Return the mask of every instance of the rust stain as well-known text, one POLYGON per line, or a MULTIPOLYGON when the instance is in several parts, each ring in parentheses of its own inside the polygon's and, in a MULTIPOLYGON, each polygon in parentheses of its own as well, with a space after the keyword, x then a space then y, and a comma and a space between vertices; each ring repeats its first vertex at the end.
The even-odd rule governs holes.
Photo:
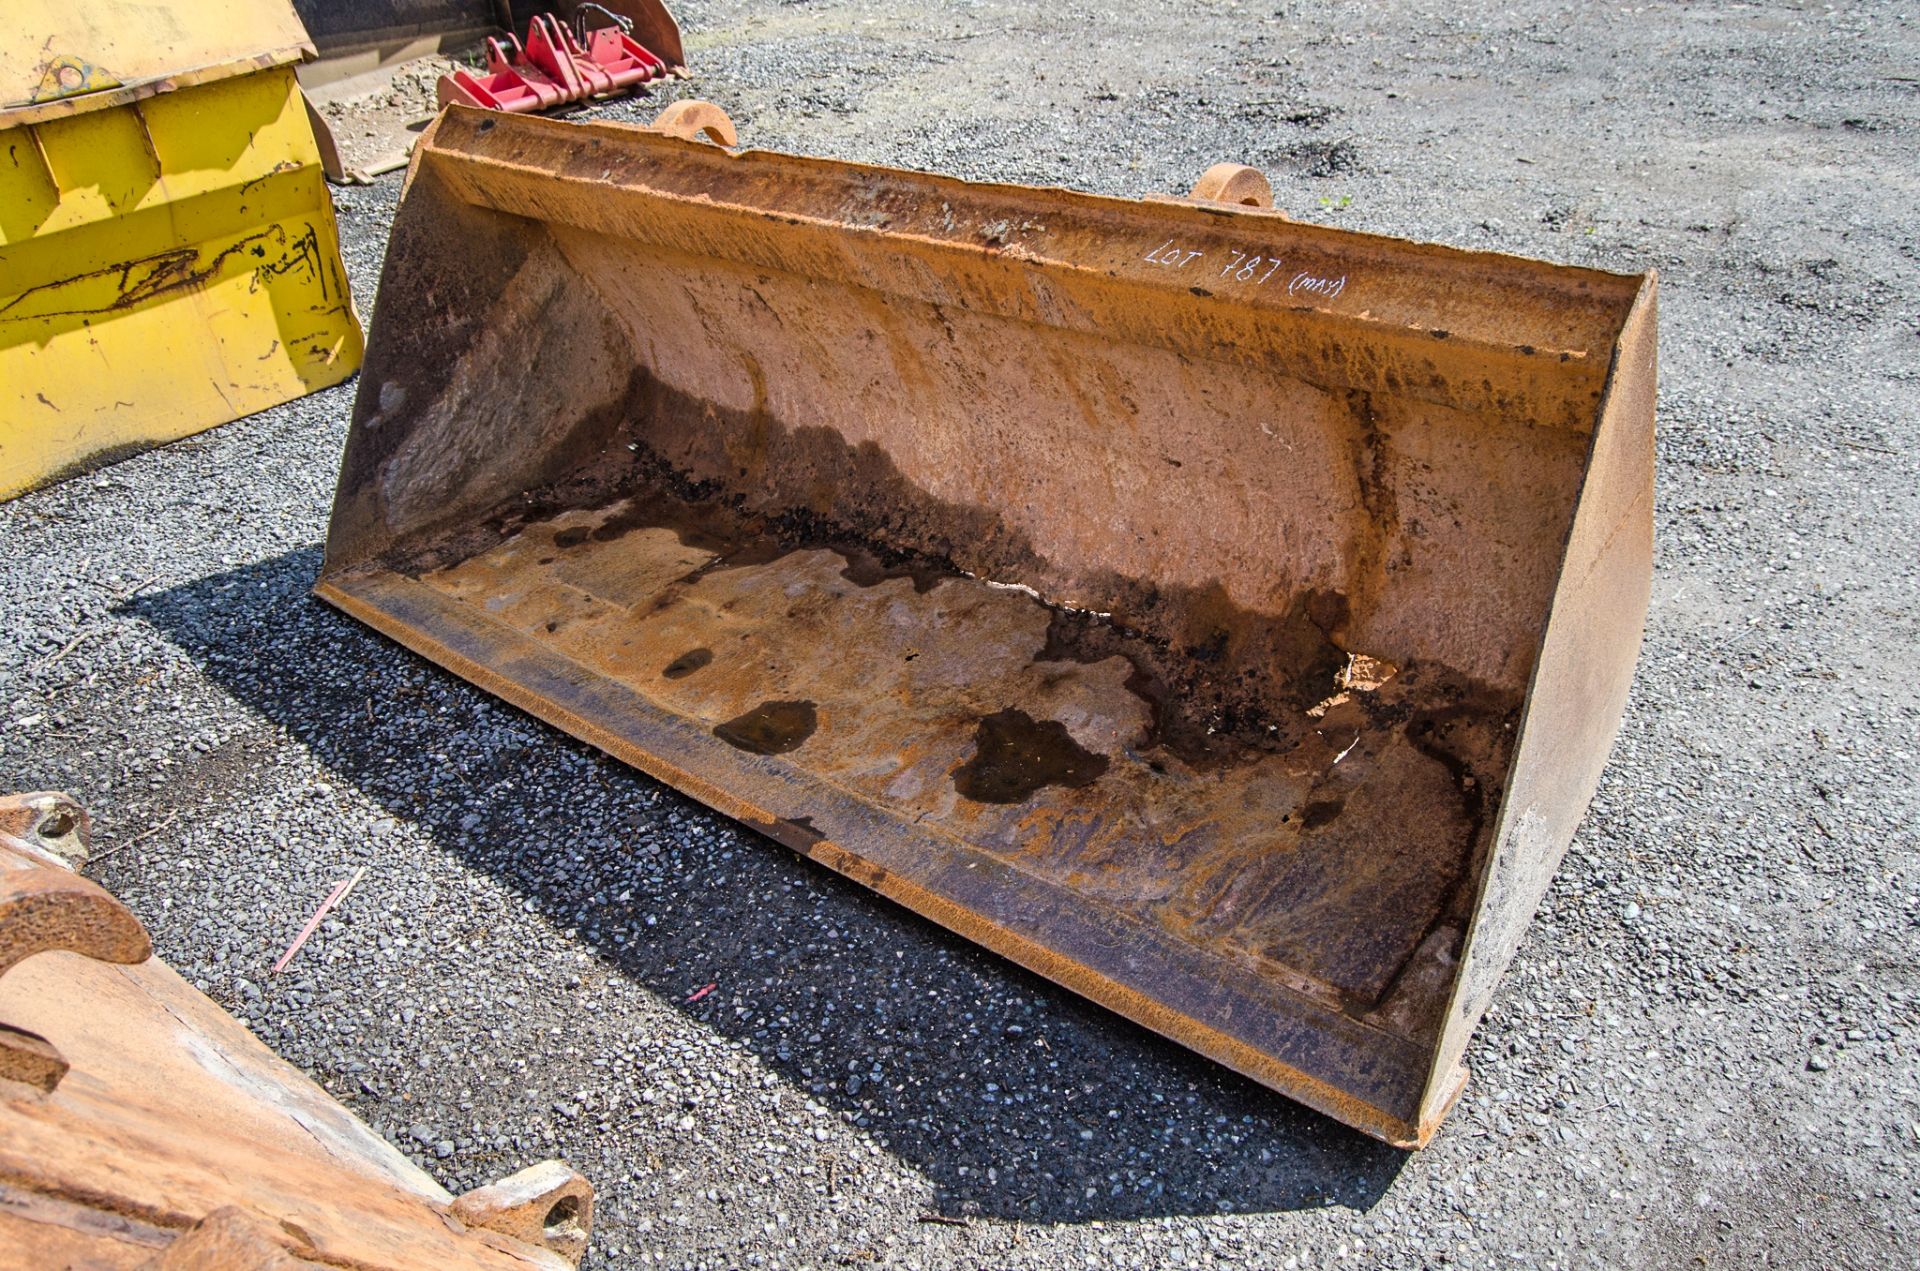
POLYGON ((738 749, 761 755, 781 755, 797 750, 817 729, 817 716, 813 703, 804 701, 766 701, 745 713, 715 726, 713 734, 738 749))
POLYGON ((263 279, 303 269, 317 273, 323 254, 315 229, 310 225, 290 239, 284 227, 277 225, 244 238, 203 259, 200 249, 189 247, 170 250, 93 270, 26 289, 0 308, 0 320, 22 320, 115 313, 131 309, 173 293, 201 286, 224 274, 235 260, 249 268, 257 286, 263 279), (103 303, 88 293, 104 287, 108 299, 103 303))
POLYGON ((681 679, 698 671, 710 664, 713 659, 712 650, 702 647, 690 650, 678 656, 664 668, 661 673, 666 679, 681 679))
MULTIPOLYGON (((406 568, 433 587, 700 721, 736 750, 785 757, 908 820, 943 827, 1023 868, 1227 956, 1270 964, 1286 982, 1358 1017, 1378 1012, 1403 982, 1421 1001, 1394 1006, 1395 1027, 1421 1034, 1437 1020, 1437 987, 1402 975, 1412 958, 1453 956, 1455 945, 1422 943, 1448 921, 1463 931, 1458 888, 1486 835, 1466 792, 1500 780, 1516 699, 1441 667, 1342 653, 1320 630, 1340 617, 1339 596, 1311 595, 1248 640, 1263 650, 1290 649, 1305 663, 1280 676, 1245 681, 1227 711, 1197 676, 1230 659, 1231 641, 1179 645, 967 577, 949 564, 848 541, 848 532, 804 513, 759 517, 713 496, 696 503, 686 480, 653 468, 606 504, 579 507, 571 483, 515 501, 457 541, 442 539, 406 568), (1374 848, 1381 835, 1398 840, 1392 854, 1374 848)), ((1214 598, 1199 607, 1195 631, 1250 624, 1214 598)), ((791 829, 767 832, 792 846, 791 829)))
POLYGON ((1024 803, 1047 785, 1075 789, 1091 784, 1107 771, 1109 760, 1080 746, 1058 720, 1037 721, 1018 708, 1008 708, 981 719, 975 735, 973 756, 954 773, 954 788, 966 798, 982 803, 1005 804, 1024 803))

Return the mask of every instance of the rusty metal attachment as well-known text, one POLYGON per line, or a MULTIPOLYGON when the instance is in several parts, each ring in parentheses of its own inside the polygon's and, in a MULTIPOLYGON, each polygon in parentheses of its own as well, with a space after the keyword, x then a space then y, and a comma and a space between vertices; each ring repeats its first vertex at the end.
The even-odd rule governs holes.
POLYGON ((442 76, 437 86, 437 101, 511 112, 541 111, 563 104, 616 95, 672 73, 673 69, 659 56, 628 34, 634 24, 599 5, 590 5, 614 19, 616 24, 590 29, 582 22, 578 33, 552 14, 533 14, 524 43, 510 33, 486 40, 486 68, 481 75, 462 69, 442 76))
POLYGON ((57 792, 36 792, 0 796, 0 846, 39 856, 48 862, 78 868, 86 864, 89 858, 91 835, 91 822, 84 808, 68 796, 57 792))
POLYGON ((69 840, 87 838, 86 814, 66 796, 41 794, 0 800, 0 1268, 88 1267, 209 1268, 459 1268, 471 1271, 568 1271, 584 1253, 591 1224, 592 1188, 560 1162, 546 1162, 457 1199, 157 959, 142 924, 119 901, 63 864, 69 840))
POLYGON ((1623 708, 1645 612, 1651 561, 1655 281, 1289 222, 1257 173, 1215 167, 1187 198, 1129 201, 693 143, 686 127, 578 124, 452 108, 420 144, 397 218, 331 523, 319 595, 442 665, 952 929, 1236 1070, 1394 1144, 1424 1143, 1462 1087, 1462 1050, 1592 794, 1623 708))
POLYGON ((1271 209, 1275 206, 1273 193, 1269 179, 1255 167, 1233 163, 1220 163, 1209 168, 1196 183, 1189 197, 1263 209, 1271 209))
MULTIPOLYGON (((72 872, 73 862, 86 859, 91 824, 82 808, 64 795, 43 792, 0 797, 0 977, 31 956, 58 949, 107 963, 134 964, 150 958, 153 948, 143 927, 130 911, 103 889, 72 872)), ((13 1085, 46 1094, 54 1090, 69 1071, 69 1062, 48 1038, 0 1019, 0 1093, 13 1085)))
POLYGON ((469 1226, 500 1233, 527 1244, 544 1246, 576 1263, 585 1252, 591 1228, 594 1190, 585 1178, 561 1162, 547 1160, 497 1182, 464 1193, 453 1202, 451 1214, 469 1226))
POLYGON ((722 109, 712 103, 696 99, 685 99, 671 104, 660 113, 650 127, 652 131, 692 141, 704 137, 720 145, 733 148, 739 144, 735 125, 722 109))

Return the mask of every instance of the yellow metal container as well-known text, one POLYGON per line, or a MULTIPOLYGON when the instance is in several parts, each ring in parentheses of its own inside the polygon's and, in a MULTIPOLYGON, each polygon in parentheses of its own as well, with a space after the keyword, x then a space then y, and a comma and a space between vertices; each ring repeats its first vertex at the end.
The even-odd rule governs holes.
POLYGON ((340 264, 335 219, 291 65, 310 49, 284 0, 273 3, 125 7, 79 4, 69 19, 49 5, 28 4, 25 24, 0 36, 0 210, 0 498, 10 497, 67 474, 273 406, 348 377, 359 366, 363 341, 340 264), (133 75, 115 63, 102 8, 150 21, 156 8, 183 15, 148 41, 133 75), (223 15, 253 14, 254 23, 212 34, 197 30, 215 8, 223 15))

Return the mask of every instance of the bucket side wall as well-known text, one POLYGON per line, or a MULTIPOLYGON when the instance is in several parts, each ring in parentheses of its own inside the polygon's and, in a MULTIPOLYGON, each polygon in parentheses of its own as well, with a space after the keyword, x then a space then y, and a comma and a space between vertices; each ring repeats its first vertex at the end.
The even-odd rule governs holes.
POLYGON ((620 424, 635 408, 626 389, 631 353, 597 297, 565 266, 543 226, 485 211, 450 196, 433 163, 416 160, 389 247, 327 539, 326 568, 331 573, 401 547, 470 528, 475 520, 521 492, 557 478, 612 444, 620 424))
POLYGON ((1459 1082, 1458 1070, 1466 1047, 1588 807, 1620 725, 1643 633, 1650 595, 1653 553, 1655 404, 1657 389, 1657 282, 1651 273, 1621 335, 1603 409, 1510 772, 1493 855, 1488 863, 1422 1112, 1423 1122, 1436 1121, 1459 1082))

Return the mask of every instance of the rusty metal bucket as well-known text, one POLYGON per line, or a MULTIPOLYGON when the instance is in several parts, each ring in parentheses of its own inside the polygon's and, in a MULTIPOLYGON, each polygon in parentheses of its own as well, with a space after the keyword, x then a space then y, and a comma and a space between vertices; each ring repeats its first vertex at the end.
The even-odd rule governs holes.
POLYGON ((1339 1119, 1400 1145, 1424 1143, 1462 1086, 1462 1050, 1591 796, 1623 708, 1646 608, 1651 560, 1655 281, 1296 224, 1270 209, 1258 173, 1216 168, 1190 198, 1134 202, 743 150, 689 138, 703 124, 730 141, 723 117, 684 105, 662 132, 449 109, 420 147, 392 237, 318 594, 456 673, 1033 970, 1339 1119))

